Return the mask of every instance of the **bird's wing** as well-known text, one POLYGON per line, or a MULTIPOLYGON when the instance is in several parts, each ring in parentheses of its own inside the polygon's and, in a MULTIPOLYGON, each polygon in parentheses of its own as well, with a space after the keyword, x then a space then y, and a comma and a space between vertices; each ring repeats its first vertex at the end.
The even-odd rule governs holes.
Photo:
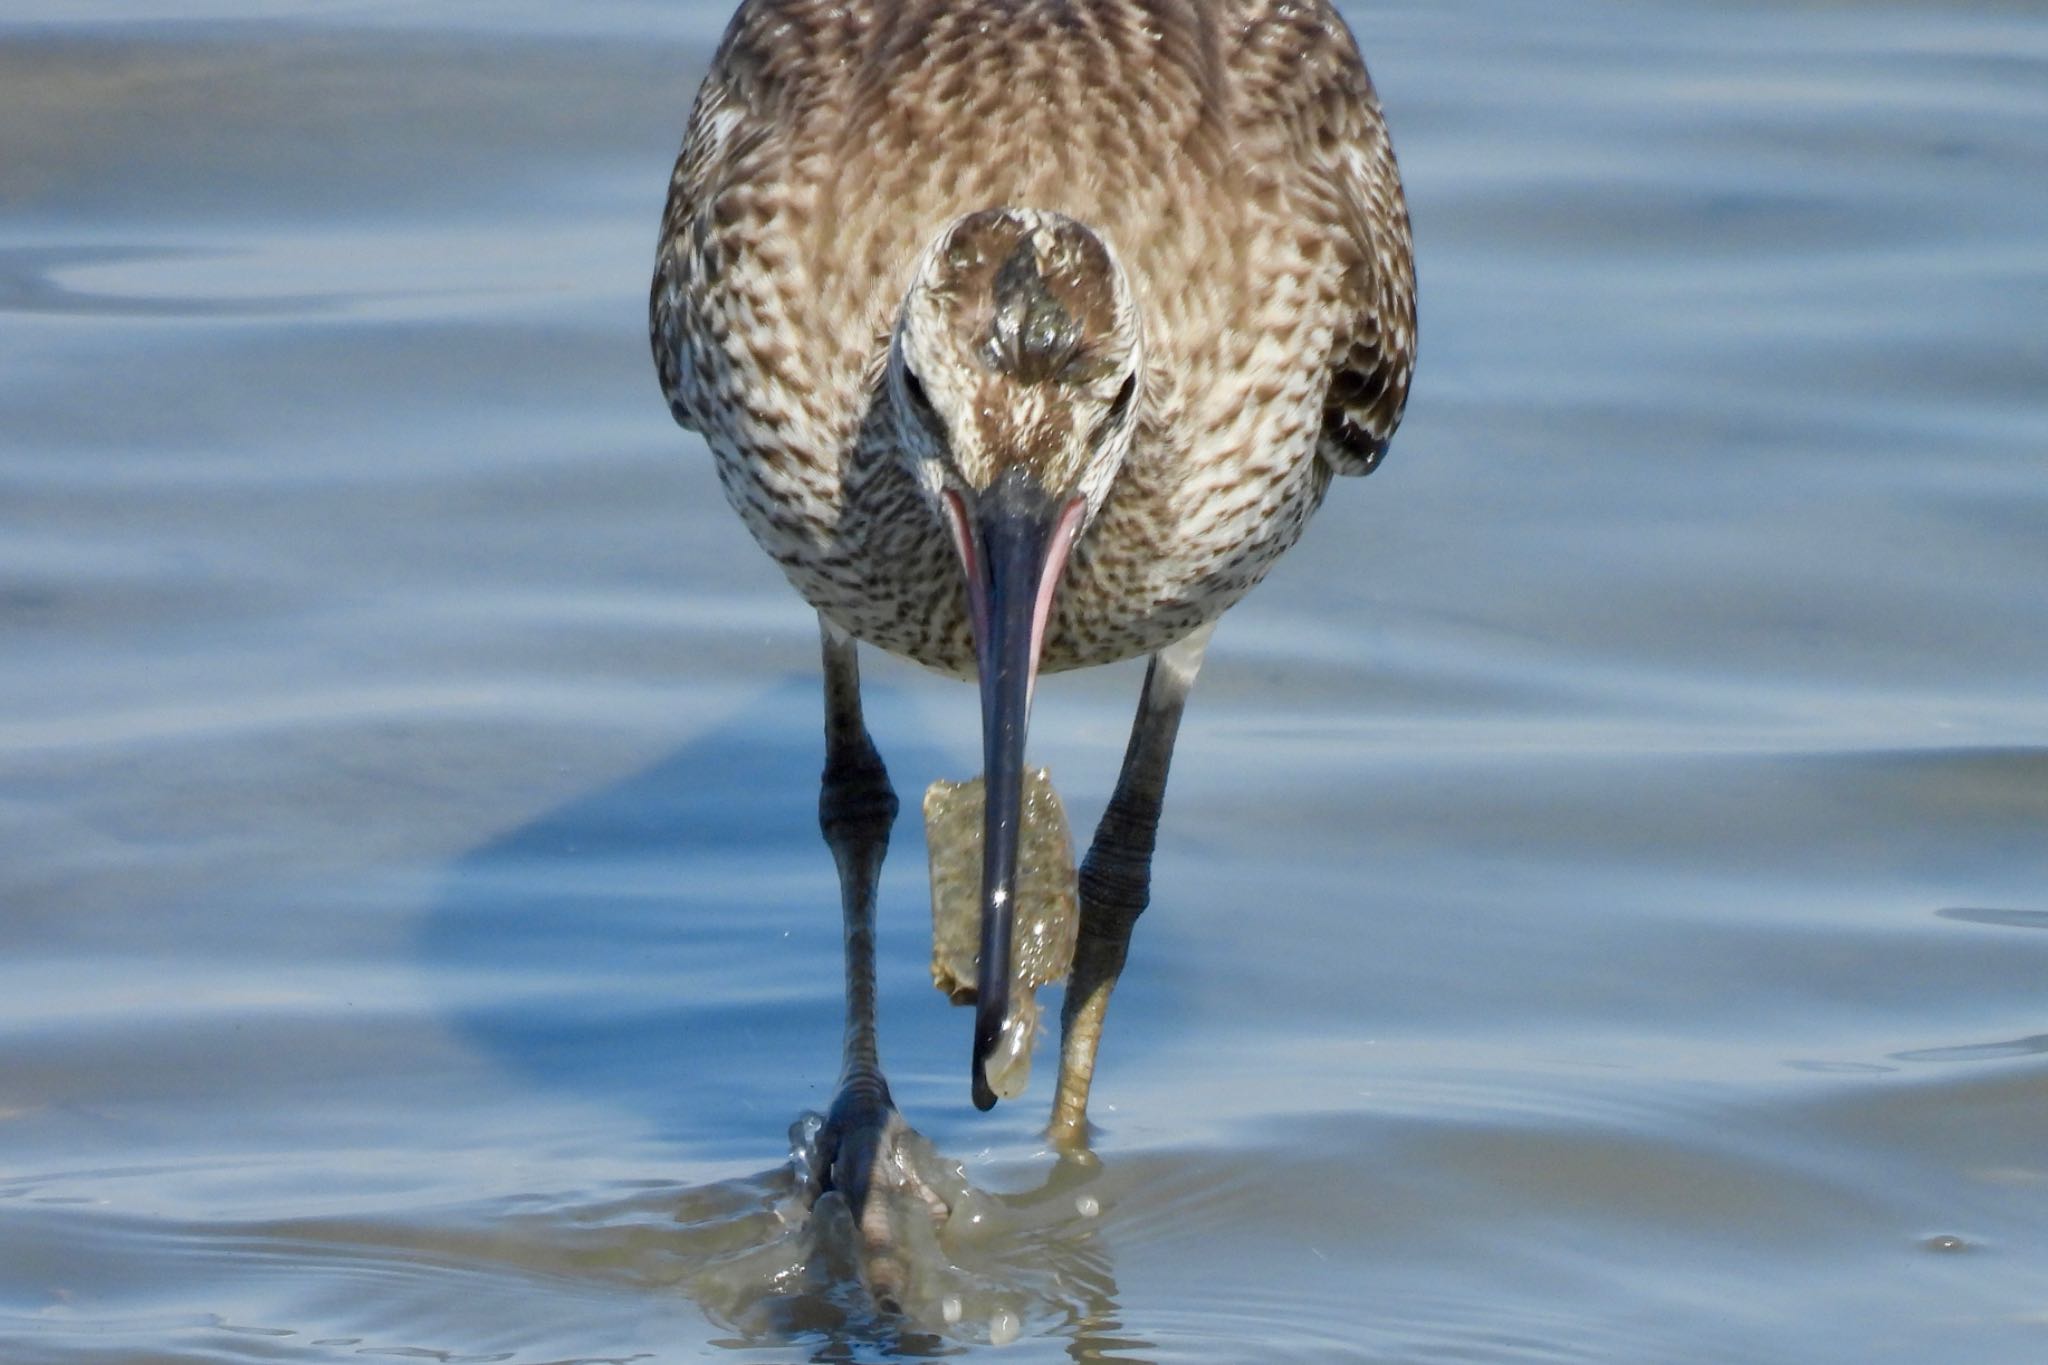
POLYGON ((721 246, 715 224, 720 194, 746 173, 751 156, 777 129, 770 93, 761 77, 755 13, 774 6, 745 5, 734 20, 695 101, 672 177, 657 249, 657 263, 650 296, 650 339, 660 382, 675 419, 686 428, 703 431, 706 420, 702 400, 709 377, 701 373, 710 323, 706 293, 719 277, 721 246))
MULTIPOLYGON (((1343 276, 1339 291, 1339 322, 1332 341, 1318 452, 1340 474, 1363 475, 1377 468, 1401 419, 1408 393, 1416 347, 1416 309, 1411 234, 1400 178, 1378 99, 1354 44, 1346 43, 1345 59, 1326 64, 1309 98, 1300 132, 1305 159, 1314 164, 1336 218, 1343 276)), ((1329 19, 1341 28, 1343 21, 1332 12, 1329 19)))

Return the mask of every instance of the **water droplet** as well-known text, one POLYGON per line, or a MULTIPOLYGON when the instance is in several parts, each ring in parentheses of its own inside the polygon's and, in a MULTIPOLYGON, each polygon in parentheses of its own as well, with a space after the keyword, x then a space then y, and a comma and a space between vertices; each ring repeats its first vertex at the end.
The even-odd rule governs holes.
POLYGON ((1950 1234, 1941 1234, 1925 1238, 1920 1244, 1923 1250, 1940 1253, 1953 1253, 1966 1252, 1974 1249, 1973 1244, 1962 1237, 1950 1234))
POLYGON ((1092 1195, 1083 1194, 1076 1198, 1076 1210, 1083 1218, 1094 1218, 1100 1214, 1100 1202, 1092 1195))
POLYGON ((1005 1346, 1017 1340, 1022 1331, 1022 1324, 1018 1315, 1005 1309, 997 1311, 989 1322, 991 1344, 997 1346, 1005 1346))
POLYGON ((963 1310, 960 1298, 955 1295, 948 1295, 943 1298, 940 1306, 943 1320, 949 1325, 957 1324, 961 1319, 963 1310))

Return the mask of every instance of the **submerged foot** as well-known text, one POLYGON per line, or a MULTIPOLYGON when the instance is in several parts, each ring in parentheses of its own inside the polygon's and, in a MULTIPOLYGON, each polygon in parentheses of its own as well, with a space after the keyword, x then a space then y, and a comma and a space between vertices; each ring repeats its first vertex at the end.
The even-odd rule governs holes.
POLYGON ((943 1158, 889 1106, 835 1105, 837 1124, 825 1114, 807 1113, 791 1126, 792 1163, 776 1171, 687 1194, 681 1210, 668 1190, 647 1202, 664 1224, 681 1219, 670 1247, 681 1251, 684 1288, 719 1322, 764 1352, 823 1335, 850 1359, 920 1359, 955 1353, 961 1346, 1005 1344, 1030 1331, 1077 1332, 1082 1342, 1107 1331, 1109 1345, 1130 1345, 1120 1334, 1113 1265, 1099 1234, 1110 1200, 1093 1159, 1062 1158, 1030 1188, 1012 1194, 976 1190, 960 1164, 943 1158), (865 1180, 865 1194, 845 1188, 865 1180))
POLYGON ((919 1264, 937 1256, 936 1236, 969 1190, 962 1166, 942 1159, 932 1145, 903 1119, 879 1078, 845 1083, 826 1116, 807 1114, 791 1128, 792 1156, 806 1180, 814 1215, 824 1214, 832 1201, 841 1203, 850 1222, 861 1275, 879 1306, 899 1308, 913 1289, 919 1264))

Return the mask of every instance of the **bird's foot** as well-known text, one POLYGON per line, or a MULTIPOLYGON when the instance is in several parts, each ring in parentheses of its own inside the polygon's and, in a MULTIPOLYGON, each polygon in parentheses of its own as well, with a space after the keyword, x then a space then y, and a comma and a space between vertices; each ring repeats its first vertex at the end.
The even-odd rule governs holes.
POLYGON ((937 1234, 971 1192, 963 1167, 940 1156, 932 1144, 905 1121, 878 1080, 845 1084, 826 1115, 806 1114, 791 1128, 792 1160, 820 1231, 828 1231, 844 1217, 861 1277, 878 1305, 899 1309, 915 1291, 918 1267, 938 1260, 937 1234))

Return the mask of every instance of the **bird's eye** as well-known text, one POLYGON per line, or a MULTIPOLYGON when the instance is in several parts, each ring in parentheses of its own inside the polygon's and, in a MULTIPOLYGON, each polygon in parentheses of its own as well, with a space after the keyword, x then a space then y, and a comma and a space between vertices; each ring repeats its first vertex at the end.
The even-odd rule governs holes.
POLYGON ((1134 370, 1121 385, 1107 412, 1106 424, 1111 427, 1121 427, 1128 417, 1135 397, 1137 375, 1134 370))
POLYGON ((921 421, 935 428, 939 425, 939 418, 921 381, 915 373, 906 367, 904 371, 904 390, 911 406, 921 421))

